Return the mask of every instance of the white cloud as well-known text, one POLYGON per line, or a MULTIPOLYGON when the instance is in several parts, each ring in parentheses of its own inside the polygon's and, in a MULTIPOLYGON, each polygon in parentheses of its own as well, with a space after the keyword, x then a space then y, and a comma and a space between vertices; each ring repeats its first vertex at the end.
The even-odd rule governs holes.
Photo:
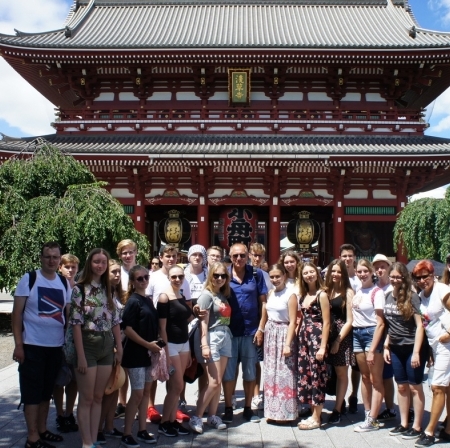
POLYGON ((439 12, 440 19, 443 24, 449 24, 450 22, 450 0, 428 0, 428 4, 430 8, 431 9, 439 12))
MULTIPOLYGON (((32 87, 11 68, 4 59, 0 59, 0 106, 0 118, 7 122, 9 126, 19 128, 23 133, 34 135, 53 133, 54 129, 49 125, 54 119, 53 105, 44 97, 32 87)), ((0 0, 0 33, 7 34, 15 34, 14 29, 26 32, 42 32, 62 28, 69 10, 70 0, 41 0, 37 1, 27 0, 0 0)))
POLYGON ((444 198, 446 190, 450 185, 445 185, 445 186, 437 188, 438 189, 431 190, 427 192, 415 194, 416 195, 411 196, 411 201, 413 201, 419 199, 428 197, 431 198, 436 198, 440 199, 444 198))

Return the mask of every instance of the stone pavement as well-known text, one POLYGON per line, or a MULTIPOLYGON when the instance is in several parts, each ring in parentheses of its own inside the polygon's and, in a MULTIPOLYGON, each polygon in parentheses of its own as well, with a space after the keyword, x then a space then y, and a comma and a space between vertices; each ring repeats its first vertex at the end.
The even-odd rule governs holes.
MULTIPOLYGON (((305 448, 365 448, 414 447, 414 441, 409 441, 396 437, 389 436, 388 429, 398 425, 398 420, 391 421, 378 431, 360 434, 353 431, 353 427, 363 421, 363 408, 360 403, 358 414, 344 416, 340 424, 336 426, 324 425, 320 430, 306 431, 299 431, 295 424, 288 426, 278 426, 268 425, 263 418, 261 423, 247 423, 242 418, 243 393, 242 384, 238 384, 237 394, 238 398, 238 408, 235 412, 234 422, 224 431, 219 431, 205 427, 205 433, 201 435, 182 436, 175 438, 167 438, 157 433, 157 425, 148 424, 147 429, 158 437, 157 447, 161 447, 226 448, 290 448, 294 447, 305 448)), ((26 432, 22 410, 17 410, 19 395, 17 365, 13 364, 0 371, 0 447, 24 447, 26 440, 26 432)), ((56 445, 60 447, 80 447, 81 443, 78 433, 64 434, 65 441, 56 445)), ((193 412, 196 399, 196 385, 188 385, 186 393, 189 411, 193 412)), ((158 384, 157 407, 161 411, 165 389, 164 385, 158 384)), ((331 412, 333 405, 332 397, 327 397, 322 420, 327 421, 327 413, 331 412)), ((54 405, 51 406, 48 428, 56 432, 54 405)), ((424 385, 426 397, 426 411, 430 410, 431 396, 426 381, 424 385)), ((121 439, 108 439, 107 448, 119 447, 121 439)), ((123 419, 116 419, 115 424, 118 429, 122 429, 123 419)), ((425 412, 424 421, 428 422, 429 412, 425 412)), ((223 412, 223 402, 218 411, 223 412)), ((136 423, 133 429, 135 434, 137 430, 136 423)), ((263 411, 258 412, 263 417, 263 411)))

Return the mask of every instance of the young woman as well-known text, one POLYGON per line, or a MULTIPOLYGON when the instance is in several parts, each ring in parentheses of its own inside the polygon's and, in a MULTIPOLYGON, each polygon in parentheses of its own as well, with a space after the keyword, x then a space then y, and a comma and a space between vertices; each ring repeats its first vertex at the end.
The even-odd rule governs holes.
POLYGON ((222 379, 228 360, 232 353, 232 336, 229 328, 231 309, 227 299, 230 294, 230 279, 225 264, 214 261, 209 270, 204 289, 198 299, 197 303, 201 310, 206 310, 206 316, 200 321, 200 326, 195 335, 195 351, 197 360, 205 367, 207 378, 207 385, 200 390, 197 403, 196 415, 192 416, 189 425, 195 432, 202 433, 203 429, 202 417, 205 410, 208 406, 208 425, 220 430, 227 429, 225 425, 217 414, 222 379))
POLYGON ((425 365, 428 355, 428 344, 424 344, 424 332, 420 312, 420 299, 417 294, 412 291, 410 276, 405 265, 397 262, 391 265, 389 275, 393 290, 386 295, 384 310, 384 316, 387 327, 387 336, 384 343, 384 360, 393 366, 395 380, 398 386, 398 401, 400 412, 401 424, 390 431, 391 436, 401 435, 405 439, 411 439, 418 438, 421 434, 421 424, 424 410, 425 400, 422 384, 425 365), (414 414, 414 421, 411 429, 408 429, 410 398, 411 393, 413 398, 414 414))
POLYGON ((91 448, 96 440, 100 420, 102 399, 108 379, 111 373, 113 363, 121 363, 122 357, 122 350, 119 313, 113 301, 110 286, 108 267, 109 255, 104 249, 99 248, 91 250, 78 283, 82 286, 75 286, 72 293, 70 316, 70 323, 73 327, 74 342, 77 356, 76 365, 76 375, 79 393, 77 413, 83 448, 91 448), (114 354, 114 344, 117 348, 114 354))
POLYGON ((269 292, 266 306, 268 320, 265 326, 264 349, 264 415, 268 423, 285 422, 295 420, 298 414, 297 405, 297 377, 298 373, 297 356, 297 340, 295 336, 295 331, 297 320, 297 297, 293 290, 286 287, 287 275, 284 266, 280 264, 275 264, 269 268, 269 275, 273 288, 269 292))
POLYGON ((287 251, 279 258, 278 264, 283 265, 286 271, 287 278, 286 283, 286 287, 298 286, 300 279, 300 274, 299 270, 301 263, 301 261, 297 253, 293 251, 287 251))
POLYGON ((335 407, 327 423, 334 424, 340 423, 341 412, 348 385, 348 367, 352 364, 353 350, 353 342, 352 327, 353 315, 351 306, 354 294, 345 264, 342 260, 336 259, 329 264, 325 282, 329 294, 329 298, 331 306, 331 315, 335 322, 337 333, 336 339, 330 344, 329 351, 326 362, 334 367, 337 377, 336 400, 335 407))
POLYGON ((191 432, 176 420, 176 415, 179 397, 184 386, 183 375, 190 361, 190 348, 188 334, 188 323, 192 318, 192 311, 181 291, 185 275, 183 269, 176 264, 168 269, 168 278, 170 282, 170 286, 165 292, 160 294, 157 305, 159 320, 159 334, 166 344, 165 348, 167 357, 168 369, 170 377, 167 383, 167 394, 164 401, 163 413, 158 432, 169 437, 174 437, 178 435, 187 435, 191 432))
MULTIPOLYGON (((441 319, 446 312, 444 302, 450 292, 450 288, 446 285, 435 281, 433 264, 427 260, 422 260, 414 268, 413 275, 421 291, 419 295, 421 300, 420 311, 427 338, 433 355, 434 371, 431 383, 431 387, 433 394, 429 423, 415 444, 417 446, 431 446, 435 441, 434 432, 444 407, 448 388, 450 384, 450 329, 441 323, 441 319)), ((446 427, 439 433, 439 438, 450 442, 450 422, 447 418, 446 427)))
POLYGON ((131 389, 131 394, 126 406, 124 432, 121 444, 128 448, 139 447, 131 434, 132 427, 137 410, 139 411, 138 418, 139 428, 137 439, 142 442, 153 445, 157 441, 146 429, 146 420, 151 381, 151 359, 148 352, 160 353, 161 348, 157 345, 158 333, 158 315, 152 300, 144 296, 149 282, 148 270, 142 266, 136 265, 129 270, 129 286, 125 297, 126 303, 123 315, 122 324, 126 338, 124 343, 123 366, 127 368, 131 389))
POLYGON ((319 275, 317 267, 312 262, 307 262, 302 265, 300 284, 300 302, 302 316, 298 339, 299 354, 298 361, 299 372, 298 381, 298 388, 299 400, 301 404, 307 403, 311 404, 312 416, 300 422, 297 427, 301 430, 309 430, 319 428, 321 423, 321 413, 325 399, 325 395, 327 376, 327 370, 325 358, 330 328, 330 304, 326 290, 319 275))
MULTIPOLYGON (((123 437, 123 433, 114 427, 115 411, 119 395, 119 389, 109 394, 104 394, 102 401, 102 408, 98 434, 97 435, 97 444, 105 444, 106 440, 105 436, 110 437, 119 438, 123 437)), ((121 278, 121 265, 118 260, 110 259, 109 262, 109 277, 114 303, 118 310, 120 318, 122 318, 123 310, 125 303, 124 293, 122 289, 121 278)), ((124 385, 128 385, 128 376, 124 384, 124 385)), ((122 332, 122 343, 124 336, 122 332)))
POLYGON ((361 289, 354 295, 352 303, 353 323, 353 349, 362 377, 362 385, 361 389, 366 417, 362 424, 354 428, 354 432, 366 432, 380 429, 377 418, 384 394, 384 390, 382 374, 384 365, 383 352, 383 335, 385 327, 383 313, 385 298, 383 291, 374 285, 372 277, 374 270, 372 264, 363 258, 357 263, 356 273, 362 285, 361 289))

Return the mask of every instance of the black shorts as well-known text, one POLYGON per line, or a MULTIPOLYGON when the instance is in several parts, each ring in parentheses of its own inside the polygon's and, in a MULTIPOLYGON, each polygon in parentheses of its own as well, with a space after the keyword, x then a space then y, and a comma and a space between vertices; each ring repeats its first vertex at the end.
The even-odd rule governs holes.
POLYGON ((21 402, 25 405, 36 405, 51 399, 57 376, 62 364, 62 347, 47 347, 24 344, 24 351, 25 359, 23 363, 19 365, 19 377, 21 396, 21 402))

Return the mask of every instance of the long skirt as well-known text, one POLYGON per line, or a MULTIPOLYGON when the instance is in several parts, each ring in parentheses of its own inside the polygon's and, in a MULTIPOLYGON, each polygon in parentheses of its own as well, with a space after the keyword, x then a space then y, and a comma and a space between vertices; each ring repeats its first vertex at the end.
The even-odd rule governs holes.
POLYGON ((285 357, 283 353, 288 327, 288 323, 280 323, 269 320, 266 325, 265 329, 264 346, 264 416, 270 419, 280 421, 289 421, 297 419, 298 415, 297 398, 297 374, 298 370, 297 361, 298 351, 296 338, 294 336, 291 346, 291 356, 285 357))

